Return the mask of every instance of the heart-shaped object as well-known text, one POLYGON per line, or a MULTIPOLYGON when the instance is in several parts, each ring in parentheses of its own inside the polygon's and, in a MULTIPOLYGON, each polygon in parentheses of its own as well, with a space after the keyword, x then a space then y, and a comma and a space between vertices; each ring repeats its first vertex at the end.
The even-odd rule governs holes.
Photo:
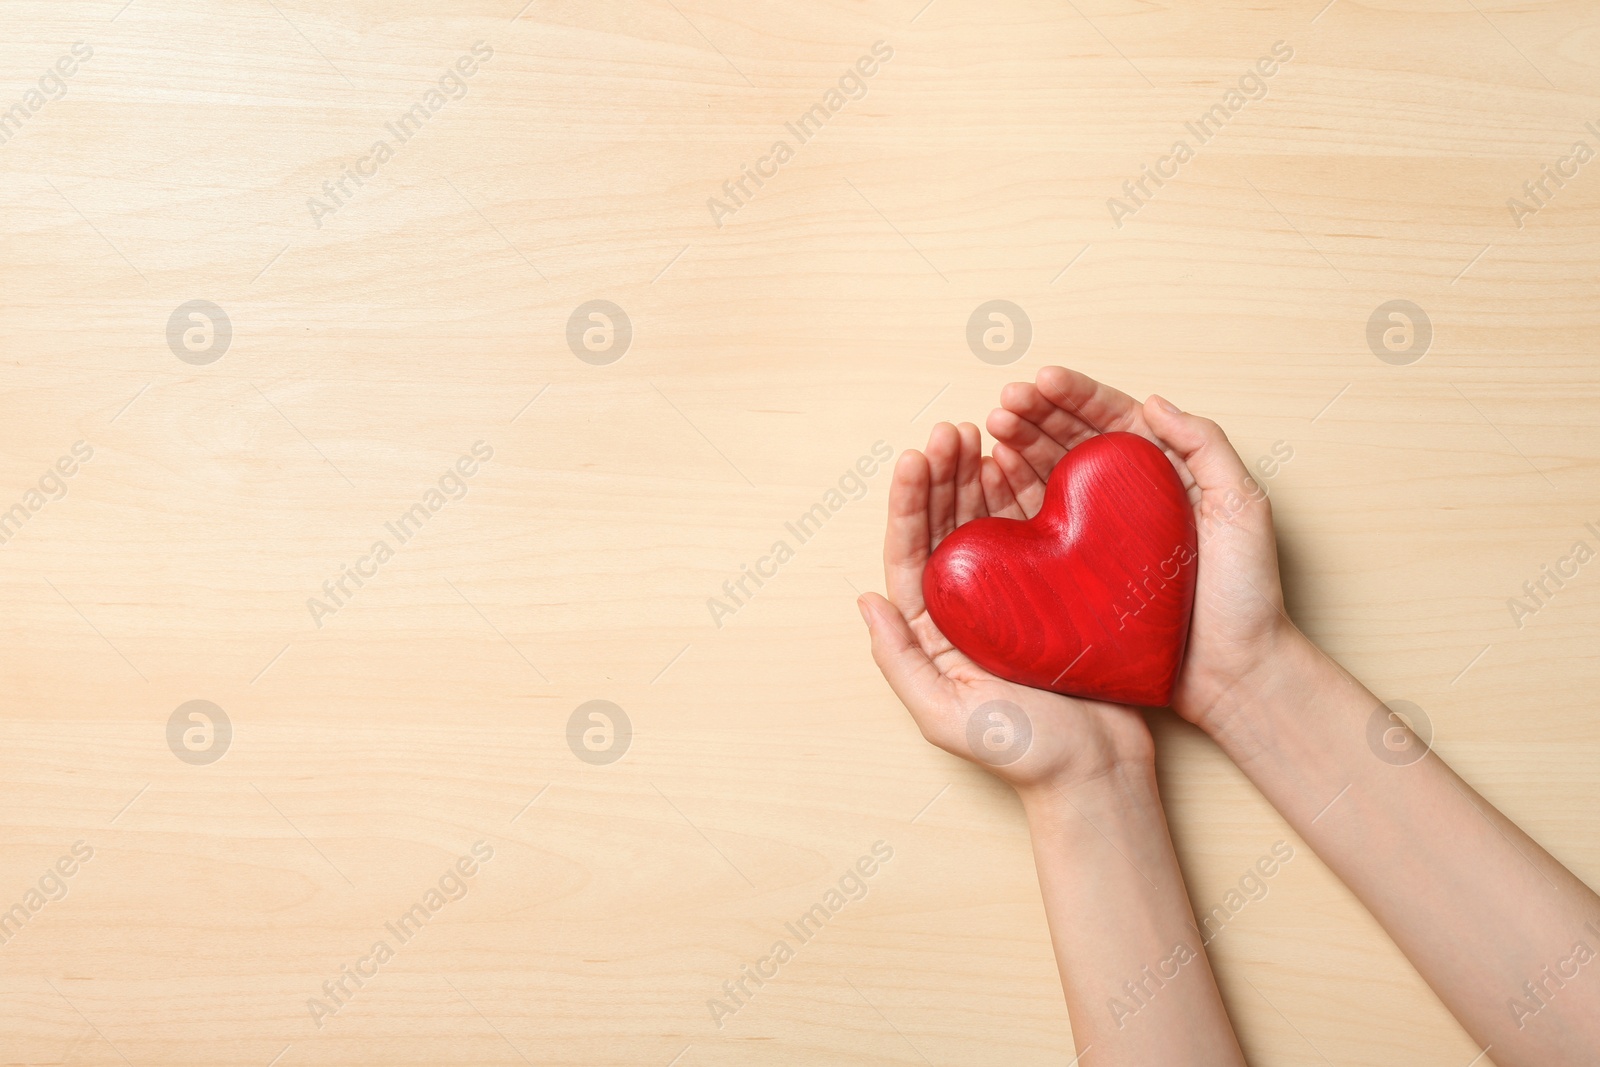
POLYGON ((944 539, 932 554, 922 579, 925 603, 936 625, 957 648, 990 673, 1028 686, 1086 697, 1146 706, 1167 705, 1183 657, 1194 595, 1197 558, 1195 521, 1183 486, 1166 455, 1145 438, 1126 432, 1103 433, 1070 450, 1051 472, 1040 512, 1029 521, 990 517, 967 522, 944 539))

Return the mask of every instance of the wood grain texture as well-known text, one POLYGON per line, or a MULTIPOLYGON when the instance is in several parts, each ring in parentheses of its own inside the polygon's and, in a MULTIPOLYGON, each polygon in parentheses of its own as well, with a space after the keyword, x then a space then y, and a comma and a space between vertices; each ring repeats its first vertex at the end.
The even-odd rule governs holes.
MULTIPOLYGON (((1141 397, 1155 390, 1222 423, 1249 465, 1291 449, 1269 478, 1292 614, 1380 695, 1420 705, 1445 758, 1589 883, 1600 882, 1598 572, 1588 568, 1520 621, 1507 602, 1600 522, 1600 169, 1591 162, 1518 227, 1506 205, 1600 118, 1600 16, 1581 0, 1284 3, 639 1, 10 0, 0 7, 1 114, 37 90, 42 102, 0 146, 0 510, 42 496, 1 548, 0 907, 19 902, 80 839, 94 854, 0 951, 0 1058, 39 1064, 802 1064, 1063 1064, 1069 1041, 1023 824, 1005 788, 926 745, 871 665, 853 597, 877 583, 887 474, 845 479, 874 445, 919 446, 934 420, 982 417, 1006 382, 1063 361, 1141 397), (481 839, 495 857, 320 1030, 306 1006, 481 839), (881 839, 895 858, 720 1029, 706 1006, 881 839), (1281 40, 1295 56, 1118 229, 1107 207, 1281 40), (308 606, 481 441, 495 455, 319 627, 308 606), (319 226, 309 209, 481 40, 494 56, 319 226), (965 333, 973 309, 999 297, 1026 309, 1032 345, 1007 367, 977 359, 965 333), (168 719, 189 700, 213 701, 233 725, 228 752, 209 766, 182 762, 167 745, 168 719), (1400 298, 1426 310, 1432 345, 1409 366, 1381 361, 1366 340, 1374 309, 1400 298), (600 298, 627 311, 631 346, 609 366, 581 361, 566 341, 573 311, 600 298), (167 343, 169 319, 193 299, 224 309, 233 337, 215 363, 184 363, 167 343), (806 143, 785 131, 882 40, 894 56, 806 143), (626 711, 630 746, 616 763, 585 762, 587 718, 569 745, 569 718, 597 698, 626 711), (783 139, 794 154, 718 227, 708 204, 783 139), (80 40, 94 50, 57 93, 39 83, 80 40), (80 440, 94 451, 59 491, 45 476, 80 440), (829 517, 803 541, 786 527, 821 503, 829 517)), ((1158 716, 1163 784, 1196 911, 1208 912, 1280 838, 1298 855, 1209 947, 1252 1064, 1461 1067, 1478 1053, 1368 916, 1203 737, 1158 716)))
POLYGON ((1127 432, 1104 432, 1073 448, 1050 472, 1041 509, 1031 520, 988 517, 967 522, 941 541, 930 557, 923 579, 924 602, 942 634, 980 666, 1001 677, 1037 688, 1142 706, 1167 706, 1186 646, 1198 564, 1195 517, 1183 485, 1166 454, 1143 437, 1127 432))

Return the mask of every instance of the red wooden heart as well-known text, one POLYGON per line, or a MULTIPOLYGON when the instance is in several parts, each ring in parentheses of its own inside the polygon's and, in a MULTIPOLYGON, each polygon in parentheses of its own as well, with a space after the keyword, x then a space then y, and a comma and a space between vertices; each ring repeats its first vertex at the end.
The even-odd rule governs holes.
POLYGON ((1129 432, 1103 433, 1072 449, 1051 471, 1041 512, 1027 521, 990 517, 970 521, 946 537, 932 554, 922 580, 925 601, 935 623, 957 648, 990 673, 1032 687, 1136 705, 1158 706, 1167 704, 1183 657, 1194 593, 1197 557, 1195 520, 1182 484, 1164 452, 1144 438, 1129 432))

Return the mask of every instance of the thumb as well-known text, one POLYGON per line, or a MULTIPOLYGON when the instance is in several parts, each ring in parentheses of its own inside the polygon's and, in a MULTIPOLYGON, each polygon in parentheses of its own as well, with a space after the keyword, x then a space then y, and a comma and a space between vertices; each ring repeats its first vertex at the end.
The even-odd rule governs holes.
POLYGON ((869 631, 873 658, 891 688, 906 706, 926 736, 933 737, 938 717, 938 708, 948 694, 948 682, 931 661, 899 609, 886 599, 875 593, 861 595, 857 602, 869 631))
POLYGON ((1170 402, 1153 394, 1143 405, 1144 416, 1150 428, 1182 458, 1202 491, 1247 490, 1253 480, 1220 426, 1212 420, 1183 412, 1170 402))

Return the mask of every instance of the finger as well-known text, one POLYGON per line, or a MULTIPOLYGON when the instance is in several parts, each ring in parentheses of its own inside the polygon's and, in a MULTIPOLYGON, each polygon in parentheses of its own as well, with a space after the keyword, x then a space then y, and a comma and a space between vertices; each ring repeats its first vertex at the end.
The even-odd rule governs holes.
POLYGON ((1058 405, 1049 400, 1034 383, 1010 383, 1001 392, 1001 408, 1024 425, 1030 425, 1064 450, 1073 447, 1097 435, 1100 431, 1080 417, 1075 411, 1058 405))
POLYGON ((884 549, 885 581, 889 597, 902 613, 915 617, 923 612, 922 575, 931 549, 929 525, 929 466, 926 456, 914 450, 909 450, 901 455, 894 468, 889 495, 888 516, 884 549))
POLYGON ((955 522, 958 527, 975 518, 984 517, 988 514, 980 479, 982 439, 980 430, 973 423, 962 423, 957 427, 960 441, 956 481, 956 501, 955 522))
POLYGON ((930 547, 936 547, 956 526, 956 479, 959 461, 960 437, 955 427, 946 421, 934 425, 926 450, 930 475, 929 486, 928 517, 931 538, 930 547))
MULTIPOLYGON (((1045 367, 1039 372, 1037 385, 1017 384, 1007 387, 1002 396, 1003 402, 1015 417, 1036 426, 1044 436, 1067 448, 1074 447, 1100 432, 1131 432, 1150 440, 1166 452, 1186 489, 1193 492, 1195 484, 1180 455, 1168 446, 1150 425, 1144 407, 1125 394, 1075 371, 1059 367, 1045 367)), ((1035 441, 1030 459, 1037 469, 1041 446, 1035 441)), ((1020 442, 1026 433, 1014 434, 1020 442)))
POLYGON ((869 593, 860 597, 858 603, 869 632, 873 657, 891 688, 906 706, 924 734, 931 738, 941 731, 945 711, 954 695, 950 683, 938 670, 924 651, 900 611, 882 597, 869 593))
POLYGON ((1073 422, 1084 424, 1099 432, 1126 431, 1149 435, 1144 424, 1142 406, 1130 396, 1074 370, 1054 366, 1041 368, 1035 379, 1039 394, 1053 406, 1071 416, 1073 422))
POLYGON ((1006 480, 1025 517, 1033 517, 1042 508, 1047 483, 1024 457, 1014 449, 1002 443, 997 443, 991 453, 997 467, 1006 480))
POLYGON ((1202 492, 1245 490, 1251 480, 1248 471, 1223 431, 1214 421, 1183 412, 1170 402, 1153 394, 1143 406, 1145 417, 1151 427, 1181 458, 1202 492))
POLYGON ((997 407, 990 412, 986 419, 985 428, 996 440, 1009 441, 1019 432, 1023 420, 1015 414, 1003 407, 997 407))
POLYGON ((988 427, 998 442, 1002 442, 1026 459, 1040 479, 1047 479, 1050 472, 1066 451, 1065 447, 1047 435, 1035 424, 1003 407, 991 413, 987 421, 988 427))
POLYGON ((980 478, 988 512, 992 516, 1021 520, 1028 517, 1015 495, 1008 480, 993 457, 982 457, 980 478))

